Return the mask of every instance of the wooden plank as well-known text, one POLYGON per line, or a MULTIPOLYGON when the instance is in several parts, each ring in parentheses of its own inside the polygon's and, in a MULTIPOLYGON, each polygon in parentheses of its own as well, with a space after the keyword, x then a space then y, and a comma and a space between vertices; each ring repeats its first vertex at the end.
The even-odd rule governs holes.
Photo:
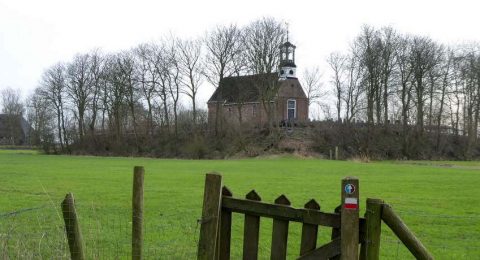
POLYGON ((359 253, 358 255, 359 233, 360 232, 359 225, 359 182, 357 178, 353 177, 345 177, 341 183, 341 200, 342 204, 341 213, 341 227, 340 231, 341 235, 341 254, 340 259, 345 260, 351 260, 358 259, 359 253))
MULTIPOLYGON (((245 214, 244 227, 243 253, 243 259, 248 260, 256 260, 258 257, 259 232, 260 222, 260 216, 245 214)), ((261 197, 257 194, 255 190, 252 190, 246 195, 246 199, 254 201, 261 201, 261 197)))
POLYGON ((72 193, 68 193, 64 199, 61 204, 62 211, 65 224, 66 233, 70 251, 71 259, 74 260, 81 260, 85 259, 83 244, 82 234, 80 228, 76 211, 74 198, 72 193))
MULTIPOLYGON (((231 232, 232 214, 231 210, 224 209, 221 211, 220 224, 220 234, 218 237, 218 255, 220 260, 225 260, 230 259, 231 232)), ((232 193, 225 185, 222 189, 222 197, 231 197, 232 193)))
POLYGON ((368 260, 378 260, 379 258, 381 227, 382 204, 385 202, 380 199, 367 198, 367 203, 365 215, 366 221, 366 225, 365 240, 362 244, 360 258, 368 260))
MULTIPOLYGON (((340 237, 340 228, 332 228, 331 239, 333 240, 338 239, 339 241, 340 237)), ((334 212, 340 215, 341 213, 342 204, 341 204, 335 208, 334 212)), ((331 256, 330 260, 339 260, 340 258, 340 254, 337 255, 332 257, 331 256)), ((340 244, 340 241, 339 242, 340 244)))
POLYGON ((260 202, 226 197, 222 201, 222 207, 225 208, 230 209, 234 212, 279 219, 304 223, 324 226, 338 228, 340 227, 340 214, 327 213, 318 211, 313 211, 305 209, 299 209, 277 205, 260 202))
MULTIPOLYGON (((304 223, 302 226, 302 233, 300 251, 300 255, 303 255, 315 249, 316 247, 317 238, 318 232, 318 225, 306 224, 304 223)), ((313 199, 312 199, 304 205, 305 208, 314 211, 319 211, 320 209, 320 205, 313 199)))
POLYGON ((326 260, 333 259, 338 256, 340 255, 340 238, 336 238, 328 243, 308 253, 297 258, 299 260, 326 260))
MULTIPOLYGON (((331 239, 333 240, 340 237, 340 227, 334 227, 336 228, 332 228, 331 239)), ((335 208, 334 212, 340 217, 341 209, 342 205, 340 205, 335 208)))
POLYGON ((203 206, 201 224, 197 259, 208 260, 216 259, 216 248, 218 231, 220 219, 220 214, 222 195, 221 197, 222 189, 222 177, 215 173, 206 174, 205 182, 203 206))
POLYGON ((428 251, 418 238, 413 234, 403 221, 393 210, 389 204, 383 204, 382 213, 382 219, 409 250, 417 259, 434 259, 432 255, 428 251))
MULTIPOLYGON (((288 230, 289 220, 277 219, 274 218, 273 223, 272 237, 271 254, 271 260, 281 260, 286 259, 287 250, 288 230)), ((287 197, 282 195, 275 200, 275 204, 281 205, 283 207, 292 205, 291 204, 287 197)))
POLYGON ((132 260, 142 260, 143 236, 143 219, 144 197, 143 193, 144 189, 144 168, 140 166, 134 166, 133 182, 132 203, 132 260))

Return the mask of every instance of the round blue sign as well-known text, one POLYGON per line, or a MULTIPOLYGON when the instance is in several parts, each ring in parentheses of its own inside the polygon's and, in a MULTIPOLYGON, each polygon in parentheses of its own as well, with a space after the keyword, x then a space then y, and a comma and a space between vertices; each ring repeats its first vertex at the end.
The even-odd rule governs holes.
POLYGON ((355 186, 352 184, 349 184, 345 185, 344 189, 347 194, 351 194, 355 192, 355 186))

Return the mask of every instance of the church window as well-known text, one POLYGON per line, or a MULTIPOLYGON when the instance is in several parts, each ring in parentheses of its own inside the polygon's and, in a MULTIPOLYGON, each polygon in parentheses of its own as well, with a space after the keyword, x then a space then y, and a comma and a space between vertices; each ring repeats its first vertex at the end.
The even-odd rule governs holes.
POLYGON ((289 99, 287 102, 287 118, 290 122, 290 120, 294 120, 296 117, 296 100, 294 99, 289 99))

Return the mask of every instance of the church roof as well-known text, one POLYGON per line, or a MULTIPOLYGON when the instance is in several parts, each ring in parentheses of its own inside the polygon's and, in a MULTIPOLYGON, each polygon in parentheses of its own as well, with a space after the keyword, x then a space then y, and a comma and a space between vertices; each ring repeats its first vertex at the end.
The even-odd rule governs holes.
MULTIPOLYGON (((215 91, 207 103, 216 102, 235 103, 260 102, 260 90, 273 83, 278 84, 284 84, 288 83, 292 84, 291 80, 299 82, 297 78, 291 78, 281 81, 279 79, 278 73, 259 74, 243 76, 227 77, 221 80, 219 86, 215 91)), ((279 85, 277 89, 281 89, 279 85)))

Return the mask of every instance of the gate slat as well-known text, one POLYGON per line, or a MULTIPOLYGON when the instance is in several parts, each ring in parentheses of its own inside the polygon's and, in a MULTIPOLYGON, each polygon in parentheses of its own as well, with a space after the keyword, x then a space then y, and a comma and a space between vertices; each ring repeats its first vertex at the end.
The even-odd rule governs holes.
MULTIPOLYGON (((340 228, 332 228, 332 232, 331 237, 332 240, 339 239, 340 237, 340 228)), ((340 214, 341 212, 341 206, 343 205, 340 205, 335 208, 334 212, 340 214)), ((332 256, 331 260, 339 260, 341 256, 337 255, 333 257, 332 256)))
MULTIPOLYGON (((256 260, 258 257, 259 230, 260 222, 260 217, 252 215, 245 214, 244 230, 243 251, 243 259, 249 259, 256 260)), ((261 197, 257 194, 255 190, 251 190, 246 196, 246 199, 251 200, 257 201, 261 201, 261 197)))
MULTIPOLYGON (((281 260, 286 259, 287 248, 288 232, 288 228, 289 222, 284 220, 274 219, 273 222, 272 240, 271 253, 271 260, 281 260)), ((282 195, 275 200, 275 204, 281 205, 290 206, 291 204, 287 197, 282 195)))
MULTIPOLYGON (((217 243, 219 246, 219 250, 218 255, 220 260, 226 260, 230 259, 231 232, 232 214, 231 210, 226 209, 222 209, 221 213, 220 224, 220 234, 218 237, 219 239, 217 243)), ((231 197, 232 193, 225 185, 222 189, 222 196, 231 197)))
MULTIPOLYGON (((317 240, 318 231, 318 227, 317 225, 307 224, 304 223, 302 226, 302 232, 301 243, 300 256, 305 254, 315 249, 317 240)), ((310 200, 310 201, 306 203, 304 207, 305 209, 316 210, 316 211, 320 210, 320 205, 313 199, 310 200)))

